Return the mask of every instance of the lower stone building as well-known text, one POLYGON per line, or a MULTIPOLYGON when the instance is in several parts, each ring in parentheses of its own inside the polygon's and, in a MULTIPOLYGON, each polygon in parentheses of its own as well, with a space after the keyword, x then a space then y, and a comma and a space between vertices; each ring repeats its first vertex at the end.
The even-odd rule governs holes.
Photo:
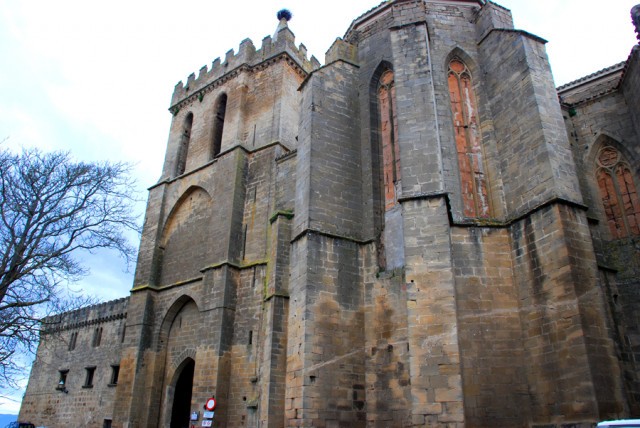
MULTIPOLYGON (((162 177, 150 190, 133 290, 128 298, 65 314, 43 334, 19 417, 48 427, 425 427, 522 427, 591 426, 599 420, 640 415, 640 335, 638 319, 640 294, 640 47, 636 44, 627 61, 555 89, 542 38, 514 28, 510 11, 492 2, 469 0, 388 0, 358 17, 328 51, 324 66, 295 43, 287 11, 280 11, 277 31, 257 49, 249 40, 176 86, 169 111, 173 114, 162 177)), ((638 27, 640 6, 631 14, 638 27)))

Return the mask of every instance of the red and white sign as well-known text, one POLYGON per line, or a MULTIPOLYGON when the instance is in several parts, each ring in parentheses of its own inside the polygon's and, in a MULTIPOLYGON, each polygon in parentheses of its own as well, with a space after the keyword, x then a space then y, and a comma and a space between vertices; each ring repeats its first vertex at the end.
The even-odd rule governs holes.
POLYGON ((204 420, 203 419, 201 427, 202 426, 203 427, 212 427, 212 422, 214 421, 210 420, 204 420))
POLYGON ((206 402, 205 406, 206 410, 211 411, 215 410, 216 406, 216 402, 215 398, 211 397, 206 402))

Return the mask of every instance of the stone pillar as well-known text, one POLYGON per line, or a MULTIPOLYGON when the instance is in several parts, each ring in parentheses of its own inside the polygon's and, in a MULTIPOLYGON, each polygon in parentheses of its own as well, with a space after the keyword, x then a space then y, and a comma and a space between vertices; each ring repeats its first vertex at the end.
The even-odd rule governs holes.
POLYGON ((512 235, 514 280, 520 296, 520 306, 525 354, 525 366, 529 389, 532 423, 547 424, 559 420, 585 423, 614 418, 624 411, 621 395, 622 387, 613 343, 608 334, 603 294, 597 283, 597 267, 585 213, 578 208, 560 204, 552 204, 534 212, 512 226, 512 235))
POLYGON ((140 397, 149 397, 146 388, 147 377, 145 368, 151 361, 150 349, 152 330, 152 317, 154 305, 152 293, 149 289, 131 294, 128 309, 125 338, 121 355, 119 381, 117 386, 116 399, 114 406, 113 421, 115 425, 130 428, 141 428, 147 426, 145 406, 148 400, 140 397))
POLYGON ((412 414, 412 424, 416 426, 435 426, 458 423, 464 424, 464 409, 454 279, 451 255, 450 232, 446 201, 444 196, 435 196, 426 198, 403 201, 403 215, 404 219, 408 320, 408 339, 411 380, 412 414))
POLYGON ((285 379, 287 363, 287 345, 289 298, 289 255, 291 235, 291 213, 277 213, 271 218, 266 291, 264 306, 264 321, 263 343, 259 344, 263 348, 258 382, 260 386, 260 403, 259 408, 261 425, 270 428, 281 428, 285 419, 284 409, 285 405, 285 379))
POLYGON ((364 383, 364 326, 363 297, 358 255, 362 213, 359 132, 358 123, 352 119, 358 116, 357 67, 344 61, 336 61, 313 74, 302 87, 301 120, 296 175, 296 200, 291 253, 291 264, 285 408, 285 426, 326 426, 349 423, 353 426, 365 426, 364 402, 358 398, 364 383))

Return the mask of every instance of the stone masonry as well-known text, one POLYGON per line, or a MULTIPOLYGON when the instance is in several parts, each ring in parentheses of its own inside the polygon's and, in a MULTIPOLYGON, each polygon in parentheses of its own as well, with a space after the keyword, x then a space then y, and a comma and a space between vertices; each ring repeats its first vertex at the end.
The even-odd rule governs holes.
MULTIPOLYGON (((275 35, 265 38, 258 50, 250 39, 175 87, 170 108, 172 119, 162 176, 150 190, 133 288, 130 297, 63 315, 43 335, 19 418, 47 427, 177 428, 194 426, 235 427, 591 427, 599 420, 640 416, 640 196, 640 46, 635 46, 627 61, 555 89, 542 38, 514 28, 510 11, 488 0, 389 0, 360 15, 327 52, 324 66, 296 43, 285 13, 280 13, 275 35), (210 396, 218 400, 213 419, 202 408, 210 396)), ((631 19, 639 25, 637 5, 631 19)))

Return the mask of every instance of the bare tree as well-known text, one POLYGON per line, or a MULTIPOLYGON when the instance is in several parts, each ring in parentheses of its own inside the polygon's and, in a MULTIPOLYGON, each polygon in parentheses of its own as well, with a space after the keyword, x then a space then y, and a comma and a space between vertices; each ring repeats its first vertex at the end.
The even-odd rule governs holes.
POLYGON ((130 266, 137 252, 126 237, 129 232, 139 230, 133 206, 137 200, 133 191, 133 182, 129 177, 130 165, 123 163, 89 163, 75 162, 67 152, 44 153, 36 149, 24 149, 18 155, 0 146, 0 384, 13 387, 21 371, 19 355, 36 347, 43 317, 49 320, 60 319, 49 315, 75 309, 87 301, 70 293, 68 285, 77 280, 87 272, 77 258, 81 252, 108 249, 116 250, 130 266))

